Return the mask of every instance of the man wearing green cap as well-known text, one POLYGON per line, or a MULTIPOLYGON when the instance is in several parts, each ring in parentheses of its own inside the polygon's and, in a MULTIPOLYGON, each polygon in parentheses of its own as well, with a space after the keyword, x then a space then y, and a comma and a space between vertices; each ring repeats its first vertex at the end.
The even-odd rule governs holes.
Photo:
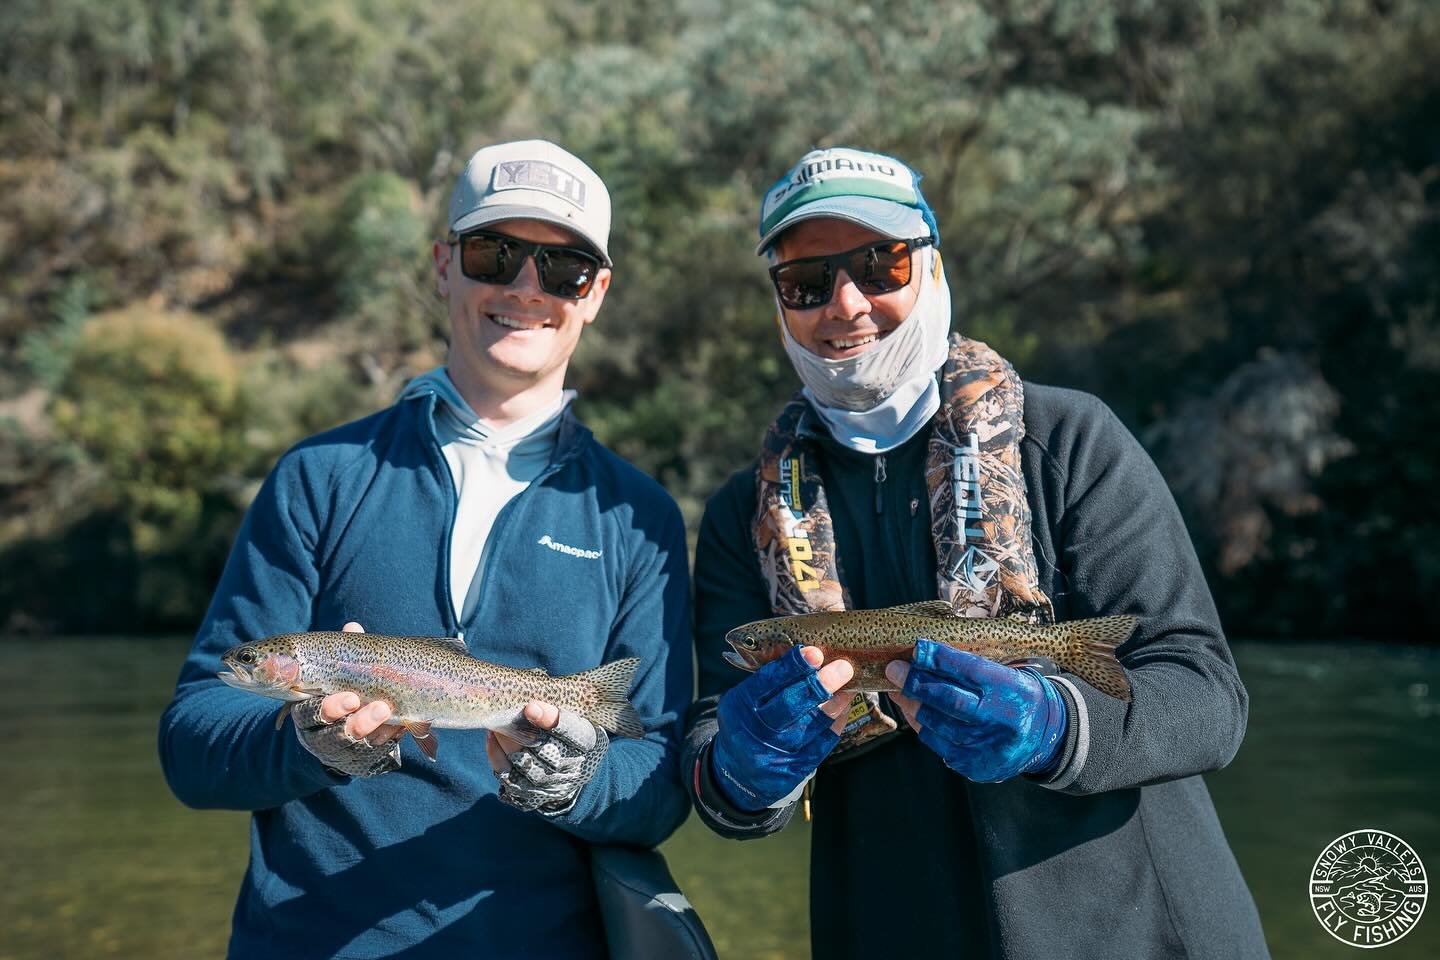
POLYGON ((657 483, 600 445, 574 415, 563 379, 579 338, 599 312, 611 278, 609 195, 593 169, 553 143, 531 140, 489 146, 475 153, 454 185, 445 235, 433 245, 437 291, 446 302, 451 334, 447 364, 413 380, 390 407, 297 444, 281 458, 252 504, 160 727, 164 774, 178 798, 194 807, 252 810, 250 860, 235 908, 229 950, 233 958, 604 957, 606 943, 591 868, 591 844, 658 845, 688 813, 676 769, 676 725, 691 696, 686 532, 678 508, 657 483), (445 730, 433 763, 388 720, 392 705, 345 690, 297 704, 289 723, 275 724, 278 703, 221 684, 219 656, 229 647, 279 633, 361 627, 378 634, 455 639, 479 659, 560 677, 633 656, 639 665, 628 691, 645 735, 612 737, 581 715, 538 701, 491 723, 516 737, 479 730, 445 730))
POLYGON ((707 504, 696 550, 696 630, 701 697, 689 713, 682 768, 701 819, 721 835, 743 839, 768 835, 787 824, 807 786, 813 795, 811 922, 813 956, 1156 957, 1265 957, 1266 949, 1254 906, 1199 775, 1227 764, 1244 734, 1247 700, 1179 513, 1150 458, 1101 401, 1079 392, 1022 383, 1012 366, 985 344, 954 334, 936 223, 913 170, 893 157, 836 147, 807 154, 765 195, 757 251, 769 258, 784 348, 803 386, 766 431, 757 461, 734 476, 707 504), (1134 696, 1127 704, 1046 663, 1017 669, 921 639, 910 661, 888 664, 893 695, 837 694, 854 673, 849 663, 803 647, 746 676, 725 661, 725 634, 739 624, 779 615, 914 604, 939 600, 941 614, 1051 622, 1114 614, 1134 615, 1140 626, 1119 651, 1134 696))

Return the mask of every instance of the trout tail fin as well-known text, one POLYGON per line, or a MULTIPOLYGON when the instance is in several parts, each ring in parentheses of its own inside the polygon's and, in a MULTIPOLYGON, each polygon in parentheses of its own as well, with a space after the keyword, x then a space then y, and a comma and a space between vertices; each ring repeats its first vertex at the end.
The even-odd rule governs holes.
POLYGON ((636 738, 643 737, 646 732, 638 714, 628 700, 628 693, 639 663, 639 658, 630 657, 611 662, 577 675, 577 679, 582 679, 593 685, 599 695, 599 702, 586 712, 588 719, 604 728, 609 732, 636 738))
POLYGON ((1126 702, 1131 700, 1130 686, 1124 670, 1116 658, 1116 648, 1130 637, 1139 621, 1136 616, 1118 615, 1058 623, 1053 626, 1060 631, 1065 654, 1061 667, 1073 673, 1103 693, 1126 702))

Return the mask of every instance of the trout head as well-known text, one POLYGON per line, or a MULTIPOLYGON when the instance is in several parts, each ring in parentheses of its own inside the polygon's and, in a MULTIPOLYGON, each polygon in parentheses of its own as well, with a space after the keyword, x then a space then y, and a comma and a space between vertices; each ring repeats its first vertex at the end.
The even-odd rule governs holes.
POLYGON ((792 647, 799 644, 799 640, 791 636, 784 623, 791 618, 774 618, 741 625, 729 631, 724 639, 733 649, 724 653, 724 659, 733 666, 751 672, 780 657, 792 647))
POLYGON ((294 648, 282 636, 236 646, 221 656, 222 664, 229 670, 216 674, 221 681, 235 688, 279 700, 296 701, 307 699, 310 694, 301 691, 301 663, 294 648))

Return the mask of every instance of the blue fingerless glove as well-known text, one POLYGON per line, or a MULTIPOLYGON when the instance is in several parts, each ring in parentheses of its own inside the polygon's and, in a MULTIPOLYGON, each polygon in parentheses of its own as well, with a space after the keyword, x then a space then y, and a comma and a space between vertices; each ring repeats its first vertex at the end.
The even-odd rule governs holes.
POLYGON ((1041 774, 1052 773, 1063 749, 1067 720, 1066 703, 1053 683, 1031 668, 1014 668, 922 638, 917 644, 902 693, 922 703, 916 714, 920 740, 941 757, 949 768, 976 782, 999 782, 1024 773, 1041 774))
POLYGON ((728 801, 741 810, 758 812, 790 796, 806 781, 840 739, 830 728, 833 721, 818 708, 831 697, 817 677, 817 668, 808 665, 797 647, 763 667, 724 694, 717 706, 718 731, 711 743, 711 761, 715 784, 728 801))

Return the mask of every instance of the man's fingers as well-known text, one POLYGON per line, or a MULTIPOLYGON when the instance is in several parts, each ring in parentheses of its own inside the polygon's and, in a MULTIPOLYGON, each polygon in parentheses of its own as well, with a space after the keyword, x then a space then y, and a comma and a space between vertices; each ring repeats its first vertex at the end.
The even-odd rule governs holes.
POLYGON ((353 621, 351 621, 346 623, 342 629, 345 632, 365 633, 364 629, 360 623, 353 621))
POLYGON ((821 667, 817 673, 817 677, 828 693, 834 694, 854 677, 854 666, 846 659, 835 659, 821 667))
POLYGON ((488 733, 486 744, 487 757, 493 769, 497 774, 509 771, 511 766, 507 753, 514 752, 514 748, 507 748, 503 741, 507 739, 492 731, 488 733))
POLYGON ((1012 668, 975 654, 921 638, 912 653, 911 660, 916 668, 936 675, 945 680, 952 681, 978 693, 988 686, 1006 682, 1012 668))
MULTIPOLYGON (((972 719, 980 704, 980 698, 977 692, 946 675, 933 673, 921 667, 918 662, 913 665, 900 661, 891 661, 887 666, 886 679, 901 688, 906 698, 919 701, 947 715, 964 720, 972 719)), ((942 647, 938 649, 947 654, 954 652, 942 647)), ((919 646, 938 647, 927 642, 919 646)))
POLYGON ((824 664, 824 654, 820 649, 812 646, 801 647, 801 655, 810 666, 819 668, 817 676, 827 692, 833 694, 851 680, 854 675, 854 666, 846 659, 834 659, 824 664))
POLYGON ((836 719, 848 714, 849 707, 853 699, 853 694, 848 692, 834 695, 820 707, 821 711, 831 718, 836 719))
POLYGON ((351 715, 346 722, 346 732, 354 739, 362 739, 367 737, 383 724, 392 714, 392 710, 389 704, 383 701, 373 701, 351 715))
POLYGON ((557 706, 541 701, 530 701, 524 709, 523 715, 529 722, 543 730, 553 730, 558 723, 560 714, 557 706))
POLYGON ((855 695, 851 693, 842 693, 834 696, 821 706, 821 711, 835 721, 830 728, 837 735, 841 734, 848 720, 850 706, 855 695))
POLYGON ((800 648, 800 656, 813 673, 803 675, 776 696, 758 707, 757 714, 763 723, 775 730, 786 729, 799 722, 808 724, 815 719, 813 711, 819 707, 833 721, 852 697, 848 694, 836 696, 837 691, 853 678, 854 667, 848 660, 838 659, 823 665, 823 653, 817 648, 808 646, 800 648))
POLYGON ((507 755, 523 748, 523 745, 511 738, 501 733, 491 731, 491 737, 503 751, 503 755, 507 755))
POLYGON ((326 723, 332 723, 345 717, 352 713, 360 707, 361 703, 359 696, 353 692, 342 691, 326 696, 320 703, 320 716, 322 721, 326 723))
POLYGON ((900 708, 908 725, 918 733, 923 727, 915 717, 920 706, 920 702, 897 692, 890 692, 886 695, 900 708))

